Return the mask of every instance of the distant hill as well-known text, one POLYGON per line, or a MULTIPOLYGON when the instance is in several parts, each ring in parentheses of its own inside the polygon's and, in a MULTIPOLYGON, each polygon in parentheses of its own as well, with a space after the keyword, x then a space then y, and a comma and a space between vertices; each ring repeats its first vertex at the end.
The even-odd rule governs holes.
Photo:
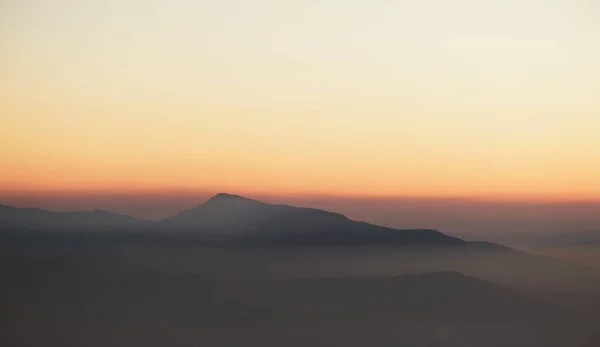
POLYGON ((102 210, 96 210, 84 212, 55 212, 44 210, 37 208, 20 208, 4 205, 0 205, 0 230, 34 230, 79 231, 93 230, 130 228, 142 226, 143 222, 132 217, 102 210))
POLYGON ((260 307, 266 312, 274 313, 279 311, 300 312, 309 312, 322 318, 330 314, 337 314, 347 318, 354 317, 358 318, 364 315, 376 315, 386 317, 407 318, 413 320, 435 321, 506 322, 504 323, 543 321, 562 317, 567 313, 547 302, 532 298, 513 288, 501 284, 483 280, 452 271, 436 272, 388 277, 358 278, 310 278, 273 282, 269 285, 261 285, 240 296, 252 299, 252 305, 260 307))
POLYGON ((144 271, 138 267, 100 274, 85 263, 75 272, 69 267, 55 266, 50 273, 46 270, 31 278, 15 277, 12 288, 0 288, 6 298, 17 293, 28 300, 14 300, 6 304, 4 326, 6 330, 3 341, 13 345, 67 345, 75 339, 87 346, 166 345, 187 346, 356 346, 513 346, 534 347, 584 346, 573 343, 571 338, 578 333, 577 323, 571 315, 547 302, 536 300, 512 288, 453 272, 440 272, 382 278, 319 278, 255 281, 211 281, 201 276, 165 271, 144 271))
POLYGON ((596 240, 584 241, 574 243, 570 243, 573 245, 588 246, 600 246, 600 239, 594 239, 596 240))

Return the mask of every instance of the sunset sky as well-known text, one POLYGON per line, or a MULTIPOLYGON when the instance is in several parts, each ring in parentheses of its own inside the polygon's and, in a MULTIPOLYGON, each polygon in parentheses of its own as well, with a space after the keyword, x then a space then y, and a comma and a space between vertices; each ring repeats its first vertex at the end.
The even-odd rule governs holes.
POLYGON ((0 2, 0 204, 2 194, 49 194, 115 192, 130 194, 205 191, 262 194, 356 196, 412 196, 445 197, 460 196, 565 199, 600 199, 600 2, 593 0, 370 0, 222 1, 88 0, 4 0, 0 2))

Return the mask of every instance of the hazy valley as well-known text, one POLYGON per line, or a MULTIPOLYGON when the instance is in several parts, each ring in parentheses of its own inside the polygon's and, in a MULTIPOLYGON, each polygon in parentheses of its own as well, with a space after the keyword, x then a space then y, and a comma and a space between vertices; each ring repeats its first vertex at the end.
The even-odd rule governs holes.
POLYGON ((523 252, 489 242, 469 242, 431 230, 396 230, 350 220, 341 215, 320 210, 270 204, 221 193, 200 206, 161 221, 150 222, 108 212, 57 213, 34 209, 0 208, 3 288, 2 340, 12 346, 36 346, 42 344, 61 346, 195 346, 202 345, 235 346, 321 345, 372 346, 559 346, 594 346, 599 342, 595 327, 600 320, 600 270, 581 263, 523 252))

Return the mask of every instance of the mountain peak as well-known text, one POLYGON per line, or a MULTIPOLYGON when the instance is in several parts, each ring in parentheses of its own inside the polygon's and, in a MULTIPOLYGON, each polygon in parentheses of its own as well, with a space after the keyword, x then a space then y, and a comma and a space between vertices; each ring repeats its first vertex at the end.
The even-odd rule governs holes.
POLYGON ((232 206, 247 205, 251 205, 262 204, 261 202, 243 197, 239 195, 224 193, 219 193, 205 202, 203 206, 232 206))
POLYGON ((239 195, 226 193, 222 192, 220 193, 219 193, 214 196, 210 199, 218 198, 222 199, 229 198, 236 198, 247 199, 239 195))

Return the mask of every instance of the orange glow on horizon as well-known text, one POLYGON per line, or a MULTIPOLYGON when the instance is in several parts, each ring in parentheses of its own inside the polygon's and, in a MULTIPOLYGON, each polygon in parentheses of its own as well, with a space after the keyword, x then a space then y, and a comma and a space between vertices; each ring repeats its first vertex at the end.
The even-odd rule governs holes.
POLYGON ((36 6, 12 2, 0 3, 0 142, 0 192, 81 193, 122 192, 126 193, 223 191, 254 195, 406 196, 557 200, 600 199, 600 102, 597 95, 600 82, 600 7, 583 1, 544 3, 534 0, 493 2, 436 0, 425 6, 423 1, 332 1, 316 4, 300 1, 273 2, 228 0, 219 2, 168 1, 149 4, 133 0, 110 2, 32 1, 36 6))

